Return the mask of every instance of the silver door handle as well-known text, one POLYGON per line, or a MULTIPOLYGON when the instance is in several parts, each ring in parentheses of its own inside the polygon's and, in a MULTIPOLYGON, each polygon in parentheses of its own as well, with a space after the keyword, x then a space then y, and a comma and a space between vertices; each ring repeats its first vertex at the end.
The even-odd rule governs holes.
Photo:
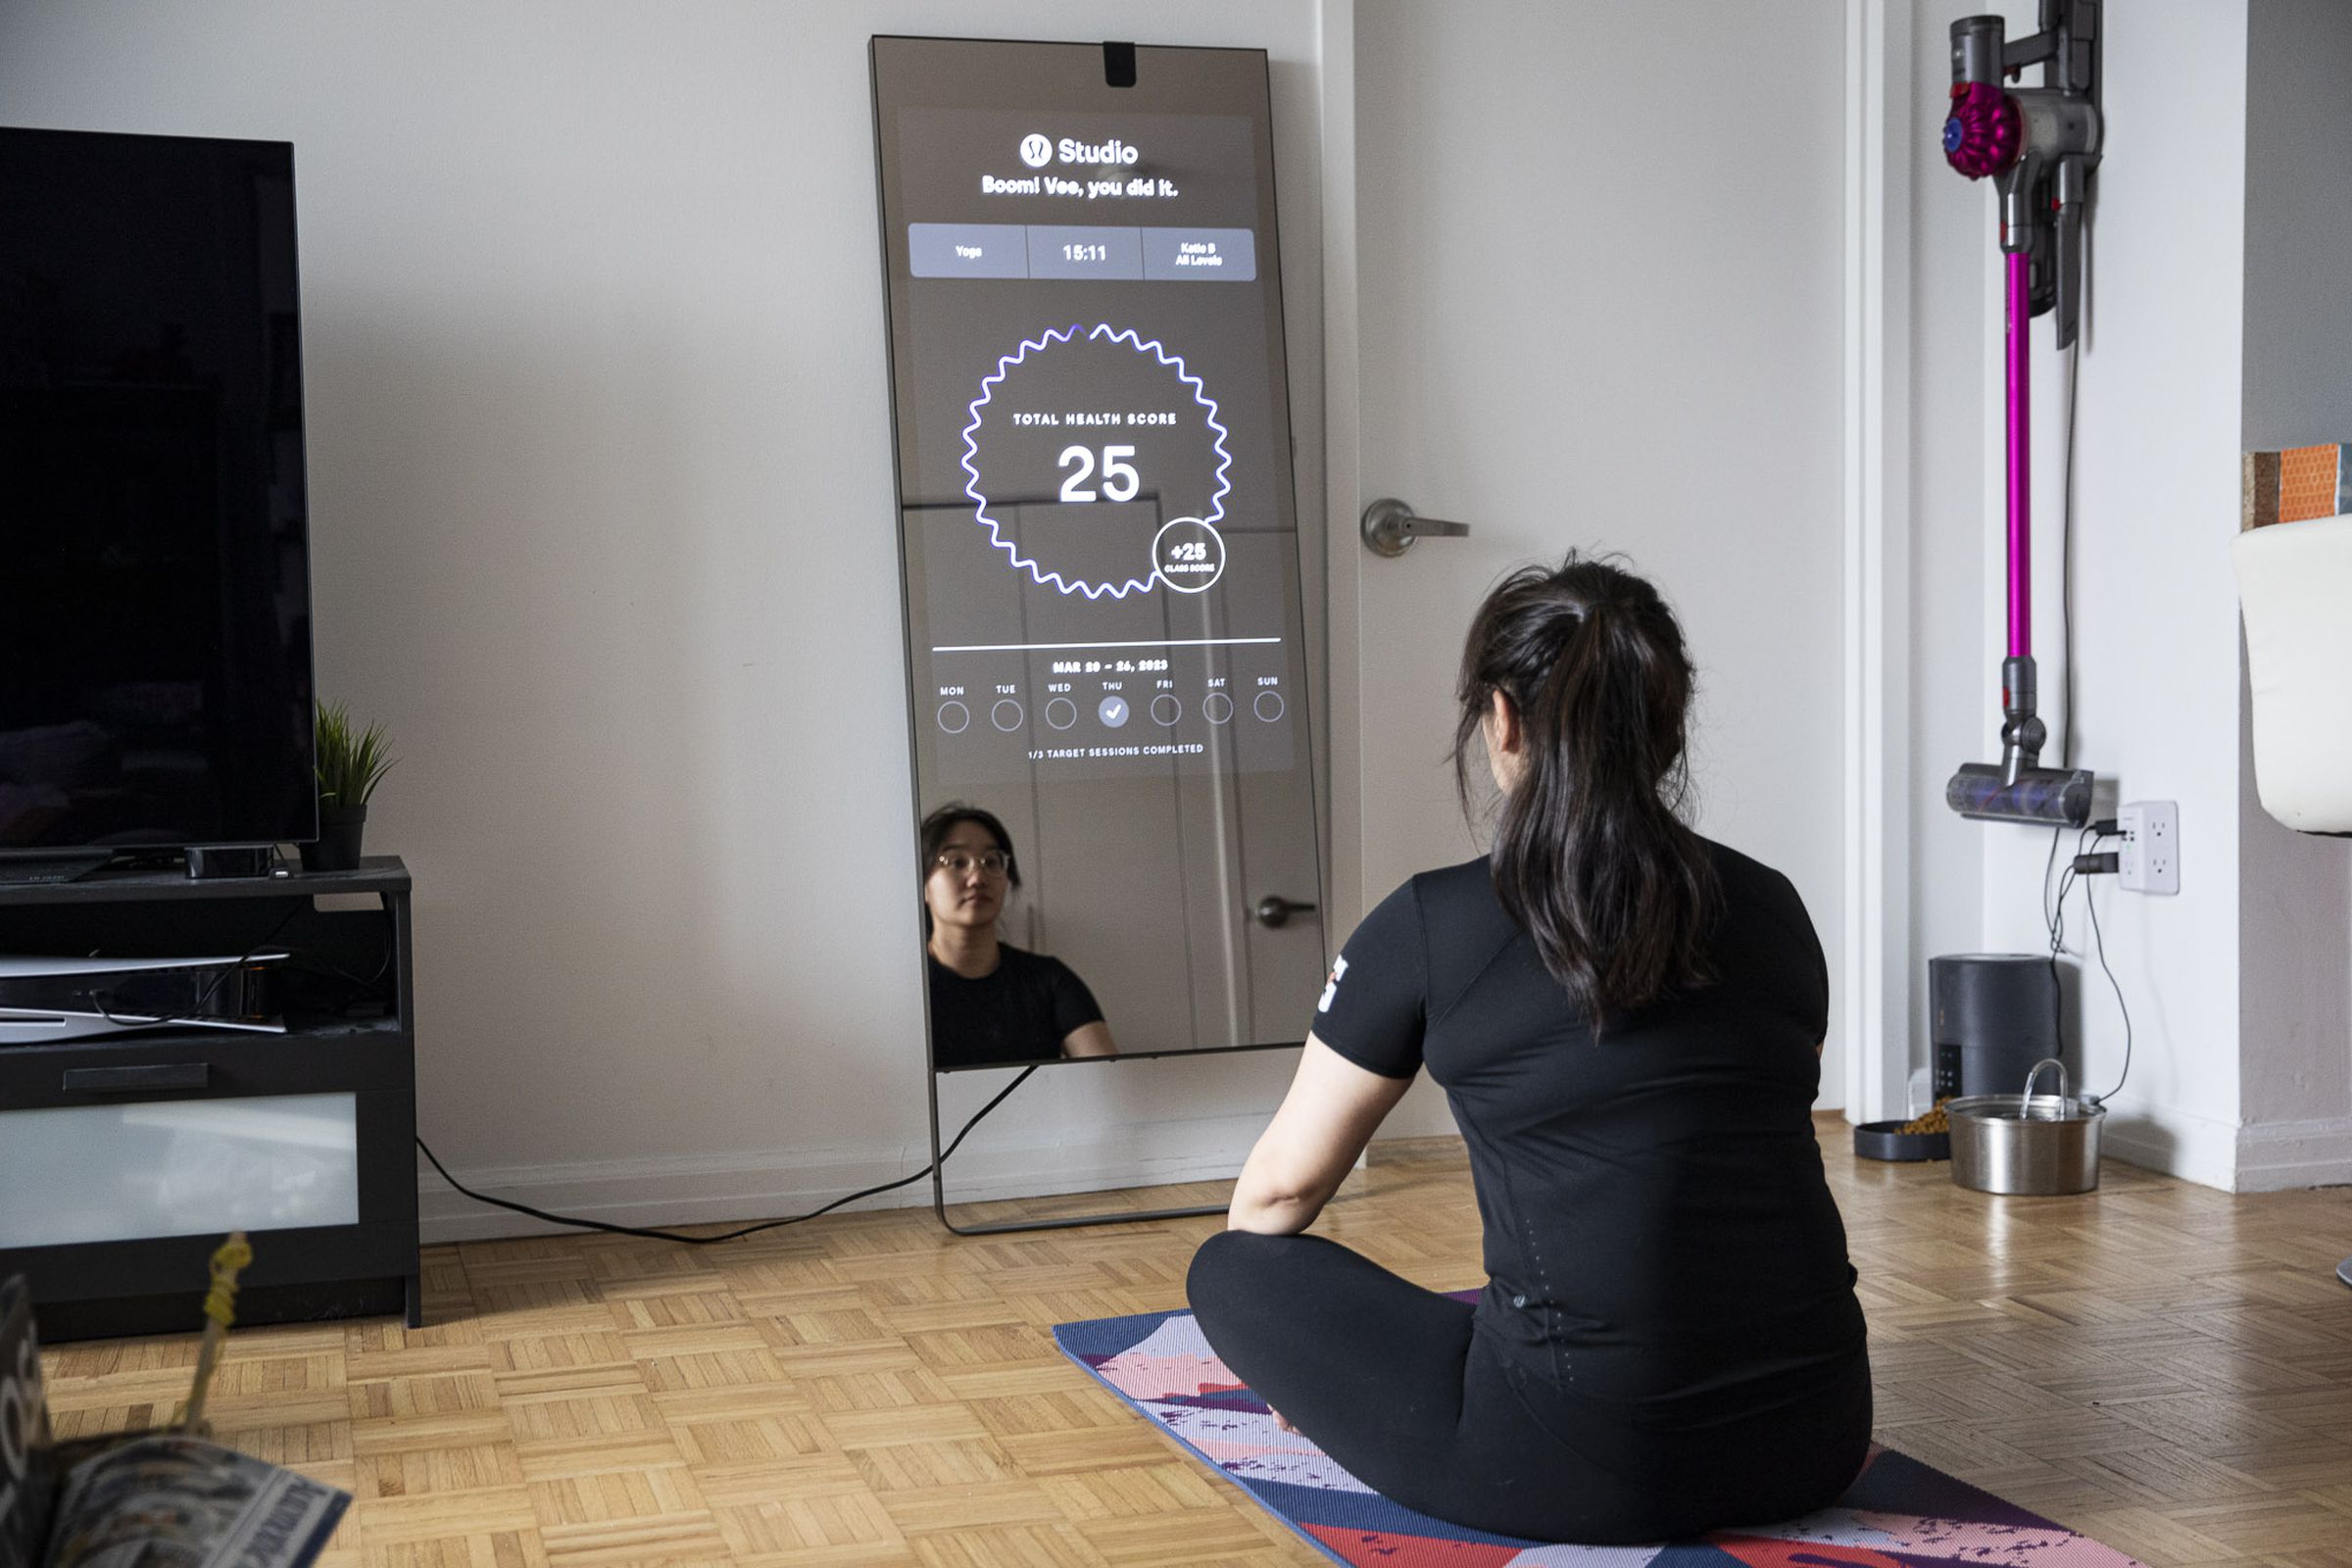
POLYGON ((1381 557, 1393 559, 1403 554, 1419 537, 1467 537, 1471 531, 1469 523, 1418 516, 1408 503, 1391 497, 1373 501, 1362 514, 1360 531, 1365 547, 1381 557))
POLYGON ((1292 902, 1278 895, 1269 895, 1258 902, 1252 913, 1260 924, 1270 929, 1283 927, 1294 914, 1314 911, 1317 907, 1315 904, 1292 902))

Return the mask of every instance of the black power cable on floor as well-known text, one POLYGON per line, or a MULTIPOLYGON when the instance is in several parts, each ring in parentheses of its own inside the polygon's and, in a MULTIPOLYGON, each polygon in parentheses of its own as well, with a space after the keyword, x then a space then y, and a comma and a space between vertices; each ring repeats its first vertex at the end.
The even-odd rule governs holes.
MULTIPOLYGON (((827 1215, 844 1203, 851 1203, 915 1183, 931 1173, 931 1166, 876 1187, 868 1187, 846 1197, 838 1197, 821 1208, 811 1208, 808 1213, 798 1213, 782 1220, 763 1220, 758 1225, 743 1225, 740 1230, 730 1230, 714 1237, 690 1237, 674 1230, 653 1230, 635 1225, 613 1225, 608 1220, 582 1220, 576 1215, 553 1213, 545 1208, 531 1208, 528 1203, 516 1203, 511 1199, 495 1199, 484 1192, 477 1192, 453 1176, 429 1144, 418 1135, 416 1146, 444 1180, 477 1203, 487 1203, 494 1208, 505 1208, 536 1220, 545 1220, 550 1225, 570 1225, 576 1230, 601 1230, 616 1237, 646 1237, 654 1242, 683 1242, 689 1246, 710 1246, 718 1242, 737 1242, 744 1237, 753 1237, 763 1230, 776 1230, 784 1225, 800 1225, 801 1220, 812 1220, 820 1215, 827 1215)), ((398 940, 390 920, 390 907, 386 907, 386 929, 383 933, 383 960, 372 977, 364 980, 319 955, 296 948, 290 956, 304 956, 331 976, 355 987, 355 994, 376 989, 393 965, 393 956, 398 948, 398 940)), ((954 1154, 986 1114, 1002 1104, 1037 1071, 1037 1062, 1030 1062, 1015 1079, 999 1091, 956 1131, 939 1156, 939 1163, 948 1163, 948 1154, 954 1154)), ((301 906, 296 906, 252 950, 248 956, 270 944, 287 925, 301 906)), ((213 987, 220 987, 218 977, 213 987)), ((238 965, 246 959, 237 959, 238 965)))
MULTIPOLYGON (((553 1213, 532 1206, 479 1193, 457 1181, 418 1135, 415 1143, 450 1187, 478 1201, 551 1223, 607 1233, 697 1245, 712 1245, 813 1219, 858 1200, 901 1188, 931 1174, 935 1166, 929 1165, 906 1177, 851 1194, 808 1213, 747 1226, 715 1236, 693 1236, 671 1231, 634 1227, 553 1213)), ((938 1163, 943 1165, 973 1128, 1038 1069, 1033 1062, 967 1120, 940 1155, 938 1163)))

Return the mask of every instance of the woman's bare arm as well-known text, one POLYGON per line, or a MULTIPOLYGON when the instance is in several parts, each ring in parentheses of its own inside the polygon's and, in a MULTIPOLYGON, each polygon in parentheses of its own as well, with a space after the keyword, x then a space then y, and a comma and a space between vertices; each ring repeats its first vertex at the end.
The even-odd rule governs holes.
POLYGON ((1065 1036, 1061 1044, 1062 1054, 1069 1058, 1116 1056, 1117 1051, 1106 1023, 1099 1019, 1077 1027, 1065 1036))
POLYGON ((1293 1235, 1307 1228, 1332 1197, 1368 1143, 1374 1131, 1409 1087, 1409 1081, 1383 1077, 1351 1062, 1310 1034, 1285 1101, 1254 1147, 1238 1181, 1229 1211, 1228 1228, 1276 1235, 1293 1235))

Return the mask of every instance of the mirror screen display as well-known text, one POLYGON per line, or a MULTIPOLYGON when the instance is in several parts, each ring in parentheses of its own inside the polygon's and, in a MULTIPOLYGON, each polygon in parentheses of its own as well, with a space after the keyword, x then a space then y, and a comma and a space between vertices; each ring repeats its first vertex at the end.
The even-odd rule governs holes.
POLYGON ((1109 85, 1102 46, 877 37, 873 50, 914 759, 920 809, 968 802, 1004 822, 1023 875, 999 923, 1008 942, 1053 952, 1087 981, 1123 1054, 1297 1041, 1324 959, 1313 908, 1269 925, 1255 914, 1264 899, 1319 904, 1302 623, 1264 54, 1246 50, 1136 49, 1133 85, 1109 85))

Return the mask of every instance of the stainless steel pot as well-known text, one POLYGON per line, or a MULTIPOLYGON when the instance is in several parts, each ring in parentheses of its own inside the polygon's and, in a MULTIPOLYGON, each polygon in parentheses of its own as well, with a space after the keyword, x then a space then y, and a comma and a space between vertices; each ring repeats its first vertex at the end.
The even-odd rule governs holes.
POLYGON ((1948 1102, 1952 1178, 1958 1185, 1982 1192, 2011 1195, 2060 1195, 2091 1191, 2097 1187, 2100 1126, 2106 1114, 2105 1105, 2070 1097, 2064 1065, 2055 1058, 2045 1058, 2031 1068, 2023 1094, 1975 1096, 1948 1102), (2045 1067, 2057 1069, 2057 1095, 2034 1095, 2034 1086, 2045 1067))

